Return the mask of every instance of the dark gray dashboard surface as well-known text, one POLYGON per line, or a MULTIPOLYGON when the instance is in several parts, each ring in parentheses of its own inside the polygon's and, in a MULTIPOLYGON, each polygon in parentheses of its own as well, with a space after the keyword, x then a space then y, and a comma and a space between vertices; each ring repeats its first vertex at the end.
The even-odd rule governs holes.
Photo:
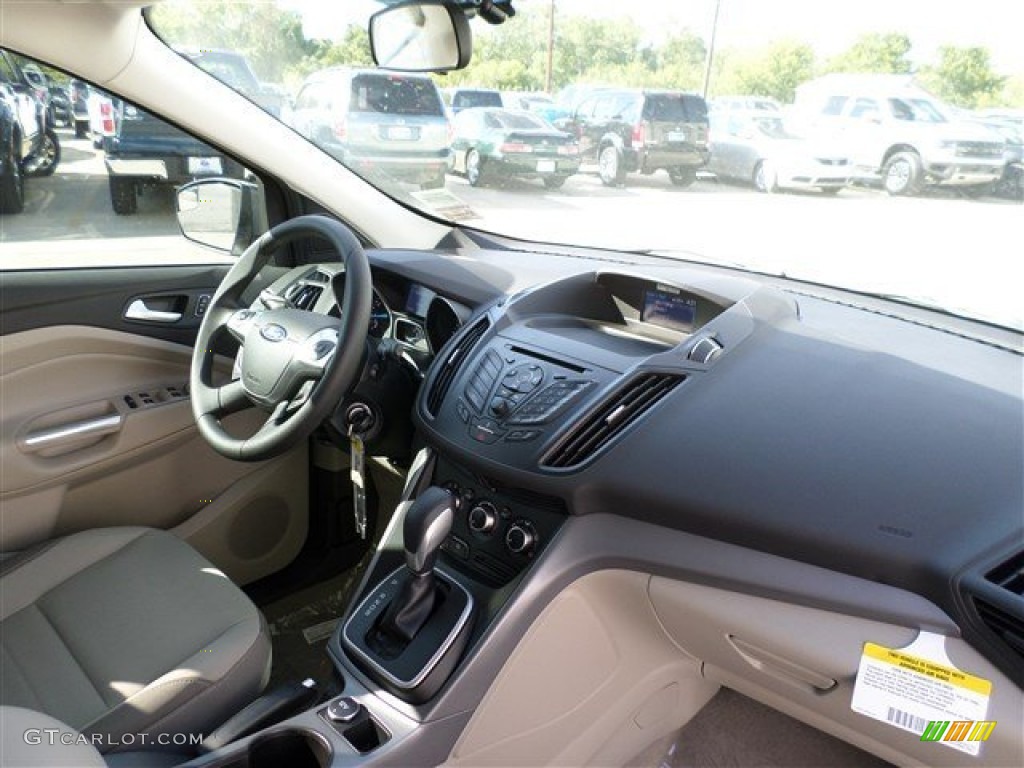
MULTIPOLYGON (((375 264, 424 283, 466 303, 480 305, 563 277, 593 271, 622 271, 685 285, 743 304, 753 320, 752 332, 707 370, 687 380, 607 451, 574 473, 551 473, 531 462, 505 461, 438 428, 419 410, 418 422, 428 441, 446 455, 502 483, 564 498, 571 511, 623 515, 918 593, 951 614, 976 646, 991 644, 957 590, 960 575, 993 555, 1024 547, 1024 408, 1019 335, 917 309, 772 279, 756 280, 713 268, 631 256, 626 266, 601 253, 595 261, 575 256, 483 251, 408 259, 404 252, 373 252, 375 264), (767 311, 751 294, 765 283, 792 287, 793 313, 767 311)), ((507 333, 525 319, 513 300, 490 311, 507 333)), ((1002 649, 996 654, 1003 668, 1021 664, 1002 649)))

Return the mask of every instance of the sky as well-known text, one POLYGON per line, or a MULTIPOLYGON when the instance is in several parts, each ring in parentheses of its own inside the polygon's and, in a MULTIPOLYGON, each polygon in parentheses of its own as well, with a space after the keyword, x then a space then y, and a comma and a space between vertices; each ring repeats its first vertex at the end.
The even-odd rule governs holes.
MULTIPOLYGON (((823 56, 835 55, 866 32, 906 32, 914 45, 911 56, 918 64, 932 60, 938 45, 986 46, 990 51, 994 68, 1002 74, 1024 74, 1024 0, 802 0, 572 0, 556 0, 556 28, 559 15, 594 15, 606 18, 631 17, 655 42, 669 31, 687 28, 707 40, 710 36, 716 2, 720 3, 716 45, 720 48, 758 48, 787 37, 809 43, 823 56)), ((334 37, 354 22, 364 23, 370 10, 380 6, 370 0, 282 0, 282 4, 302 11, 308 36, 334 37)), ((514 6, 521 9, 532 6, 549 7, 551 0, 514 0, 514 6)), ((479 33, 481 22, 474 22, 474 33, 479 33)))

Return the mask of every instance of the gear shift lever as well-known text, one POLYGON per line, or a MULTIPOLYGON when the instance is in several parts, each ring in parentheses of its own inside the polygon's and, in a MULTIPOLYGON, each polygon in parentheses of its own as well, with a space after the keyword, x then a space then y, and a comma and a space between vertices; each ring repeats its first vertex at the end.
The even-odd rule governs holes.
POLYGON ((432 573, 439 548, 451 530, 454 513, 454 498, 448 490, 435 486, 431 486, 418 496, 407 511, 403 525, 403 535, 406 563, 410 571, 416 576, 424 576, 432 573))
POLYGON ((407 511, 403 525, 404 550, 409 577, 382 617, 380 627, 383 632, 409 643, 431 615, 437 596, 437 584, 433 569, 439 548, 451 529, 454 513, 454 501, 451 492, 433 485, 418 496, 407 511))

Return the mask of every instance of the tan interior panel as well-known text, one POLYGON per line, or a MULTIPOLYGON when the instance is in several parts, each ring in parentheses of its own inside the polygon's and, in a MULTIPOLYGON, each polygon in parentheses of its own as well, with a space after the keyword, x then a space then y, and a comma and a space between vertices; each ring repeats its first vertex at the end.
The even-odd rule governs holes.
POLYGON ((308 529, 308 463, 306 443, 281 457, 259 467, 261 471, 249 473, 172 531, 193 546, 237 584, 246 584, 281 569, 295 558, 305 541, 308 529))
POLYGON ((558 596, 534 623, 509 659, 454 748, 448 766, 622 765, 690 719, 719 688, 701 677, 699 662, 676 649, 662 631, 647 596, 648 575, 622 571, 603 571, 581 578, 558 596))
POLYGON ((919 630, 768 599, 656 577, 650 581, 650 599, 667 632, 684 651, 704 661, 704 674, 712 681, 725 685, 891 762, 902 765, 960 766, 967 764, 982 766, 1024 765, 1024 715, 1021 691, 1004 675, 959 638, 945 638, 946 653, 957 668, 992 681, 993 691, 986 719, 999 722, 977 758, 938 743, 922 742, 916 735, 854 712, 850 705, 863 644, 869 641, 892 649, 908 646, 917 636, 919 630))
MULTIPOLYGON (((197 433, 185 387, 190 372, 191 348, 118 331, 76 326, 42 328, 6 336, 0 353, 0 387, 3 393, 3 423, 0 432, 0 552, 16 551, 58 535, 101 526, 142 525, 166 529, 197 521, 184 535, 229 575, 247 581, 266 575, 287 563, 300 548, 308 526, 308 483, 305 446, 272 463, 243 463, 218 456, 197 433)), ((231 416, 226 425, 230 430, 251 433, 261 422, 261 414, 253 410, 231 416)), ((218 368, 225 377, 230 373, 230 360, 218 359, 218 368)))

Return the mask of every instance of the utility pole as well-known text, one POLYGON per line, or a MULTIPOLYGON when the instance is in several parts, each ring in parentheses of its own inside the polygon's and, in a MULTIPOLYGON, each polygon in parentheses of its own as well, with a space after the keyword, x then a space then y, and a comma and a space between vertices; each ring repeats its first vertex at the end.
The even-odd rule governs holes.
POLYGON ((550 4, 547 47, 546 84, 545 89, 548 94, 552 93, 553 70, 554 25, 555 11, 555 0, 551 0, 550 4))
POLYGON ((714 53, 721 0, 715 0, 715 8, 711 32, 709 48, 706 60, 702 96, 706 100, 708 96, 709 86, 714 53))

